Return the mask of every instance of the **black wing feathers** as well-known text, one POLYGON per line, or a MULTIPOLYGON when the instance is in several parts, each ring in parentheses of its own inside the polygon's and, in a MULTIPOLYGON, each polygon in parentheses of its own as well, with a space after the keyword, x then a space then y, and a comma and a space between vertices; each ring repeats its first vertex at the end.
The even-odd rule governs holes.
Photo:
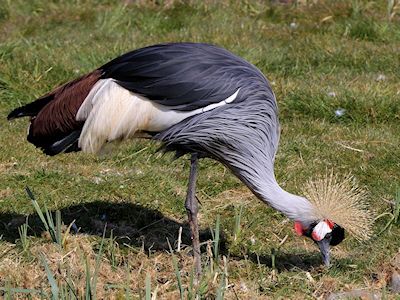
POLYGON ((11 120, 17 118, 28 116, 36 116, 42 108, 48 104, 48 103, 54 99, 54 94, 51 94, 43 96, 35 101, 18 108, 14 109, 7 117, 8 120, 11 120))
MULTIPOLYGON (((102 78, 113 78, 121 86, 131 91, 142 95, 160 104, 171 107, 176 110, 192 110, 222 101, 232 95, 241 87, 239 81, 250 72, 254 77, 255 68, 242 59, 221 48, 206 44, 178 43, 151 46, 130 52, 119 57, 99 68, 103 72, 102 78)), ((234 101, 241 101, 239 97, 234 101)))

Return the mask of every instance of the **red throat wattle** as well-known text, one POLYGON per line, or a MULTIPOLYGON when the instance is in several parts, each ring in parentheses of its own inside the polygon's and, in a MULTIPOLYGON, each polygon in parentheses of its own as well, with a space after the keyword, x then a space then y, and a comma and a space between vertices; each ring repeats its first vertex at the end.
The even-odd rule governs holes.
POLYGON ((305 229, 301 223, 302 222, 297 221, 294 224, 294 228, 296 233, 298 233, 296 234, 300 236, 304 235, 305 229))

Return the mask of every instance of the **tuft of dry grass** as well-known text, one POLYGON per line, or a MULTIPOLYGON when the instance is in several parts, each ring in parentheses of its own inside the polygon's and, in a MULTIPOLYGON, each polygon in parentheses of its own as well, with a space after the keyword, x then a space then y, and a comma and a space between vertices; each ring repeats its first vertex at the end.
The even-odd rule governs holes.
POLYGON ((303 193, 315 207, 317 217, 321 219, 328 219, 343 227, 345 229, 358 240, 366 240, 370 238, 372 234, 373 217, 366 201, 367 192, 358 186, 353 176, 347 175, 342 179, 331 171, 317 179, 309 180, 304 187, 303 193))
MULTIPOLYGON (((51 292, 46 272, 43 265, 37 258, 43 257, 56 281, 58 287, 71 290, 78 299, 83 299, 87 292, 87 276, 92 281, 96 279, 97 284, 91 292, 95 294, 97 299, 123 299, 128 294, 145 295, 145 281, 148 276, 151 281, 153 299, 170 299, 189 298, 189 292, 197 293, 200 298, 214 299, 217 295, 223 279, 225 283, 225 293, 226 299, 265 299, 259 295, 257 286, 247 280, 229 276, 228 271, 237 267, 238 261, 223 259, 219 265, 214 261, 212 252, 203 255, 203 274, 201 285, 197 291, 191 284, 192 269, 193 261, 190 254, 191 247, 185 247, 179 252, 170 253, 166 252, 154 253, 149 254, 142 251, 123 253, 119 251, 115 254, 119 262, 117 266, 113 266, 109 250, 109 241, 105 240, 105 253, 99 257, 95 249, 97 244, 93 237, 82 234, 69 235, 64 250, 59 249, 58 245, 45 240, 35 241, 29 249, 29 257, 23 257, 19 251, 12 245, 7 248, 9 255, 0 262, 0 281, 3 285, 7 281, 11 282, 20 289, 27 289, 38 292, 29 294, 35 299, 39 299, 39 291, 48 296, 51 292), (178 289, 176 275, 174 271, 174 258, 182 281, 182 295, 178 289), (94 272, 98 259, 100 259, 98 273, 94 272)), ((25 293, 14 292, 13 296, 17 299, 24 299, 25 293)))

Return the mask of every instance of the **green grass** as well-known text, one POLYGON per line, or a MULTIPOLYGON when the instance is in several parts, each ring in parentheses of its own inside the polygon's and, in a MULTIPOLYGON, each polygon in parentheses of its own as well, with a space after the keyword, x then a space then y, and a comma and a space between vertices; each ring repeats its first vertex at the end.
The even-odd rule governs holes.
POLYGON ((400 15, 399 2, 375 1, 300 1, 286 6, 266 1, 46 1, 0 0, 0 237, 0 290, 6 292, 5 297, 51 295, 59 287, 59 293, 84 297, 89 291, 84 287, 97 288, 97 297, 134 298, 149 298, 150 294, 175 299, 184 291, 212 298, 305 298, 325 296, 334 291, 365 288, 387 291, 387 280, 399 249, 400 227, 398 223, 398 187, 400 183, 400 90, 399 83, 400 15), (198 196, 201 201, 200 224, 204 243, 203 262, 206 272, 197 291, 193 290, 191 262, 189 253, 190 238, 183 206, 190 164, 186 158, 172 161, 172 156, 156 153, 157 144, 141 141, 123 143, 108 156, 98 157, 80 153, 46 157, 25 140, 27 120, 8 122, 5 118, 9 111, 42 95, 58 85, 93 69, 120 54, 141 46, 170 41, 192 41, 218 44, 254 63, 271 81, 279 103, 282 134, 276 161, 276 175, 283 188, 298 194, 302 185, 310 178, 331 169, 340 174, 352 173, 369 192, 369 202, 376 215, 384 215, 374 224, 374 232, 379 233, 391 222, 384 232, 367 243, 360 244, 349 238, 333 252, 333 265, 328 271, 321 268, 318 251, 312 243, 296 236, 286 218, 258 201, 223 166, 212 160, 201 160, 198 184, 198 196), (53 244, 25 191, 26 185, 31 188, 39 207, 60 212, 63 224, 57 219, 57 235, 63 238, 63 248, 53 244), (181 253, 170 254, 167 239, 175 250, 179 226, 183 226, 181 253), (211 241, 218 215, 219 240, 211 241), (68 226, 74 221, 79 232, 76 236, 68 226), (335 116, 336 109, 346 109, 342 117, 335 116), (28 277, 16 271, 25 268, 28 277), (106 225, 106 239, 100 238, 106 225))

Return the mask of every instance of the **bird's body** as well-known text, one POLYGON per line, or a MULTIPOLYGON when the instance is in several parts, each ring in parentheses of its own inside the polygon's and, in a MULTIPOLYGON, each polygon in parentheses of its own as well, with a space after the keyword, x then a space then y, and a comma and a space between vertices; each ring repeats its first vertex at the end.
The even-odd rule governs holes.
MULTIPOLYGON (((115 140, 146 136, 162 142, 166 150, 176 151, 178 156, 187 153, 194 154, 192 162, 196 167, 197 157, 209 157, 220 161, 248 186, 258 198, 301 224, 303 229, 312 228, 321 221, 308 199, 285 192, 276 182, 274 174, 274 160, 279 140, 279 127, 277 103, 273 92, 267 80, 256 67, 224 49, 212 45, 192 43, 174 43, 147 47, 130 52, 113 60, 94 71, 49 93, 32 103, 10 112, 9 118, 31 116, 28 140, 50 155, 79 150, 94 153, 99 152, 105 143, 115 140)), ((190 184, 186 208, 190 211, 194 196, 190 184)), ((321 238, 333 230, 329 225, 321 238)))

